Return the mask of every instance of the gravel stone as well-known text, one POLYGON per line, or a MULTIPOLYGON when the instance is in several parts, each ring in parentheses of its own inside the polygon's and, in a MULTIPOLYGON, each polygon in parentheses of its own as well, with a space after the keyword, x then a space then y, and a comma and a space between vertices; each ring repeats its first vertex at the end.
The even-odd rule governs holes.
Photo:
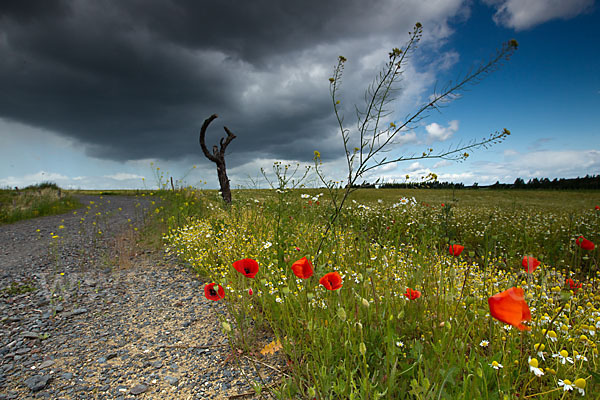
POLYGON ((148 390, 148 386, 144 384, 138 384, 130 389, 130 393, 134 395, 138 395, 143 393, 147 391, 148 390))
POLYGON ((56 363, 52 360, 47 360, 41 363, 39 367, 41 369, 47 368, 55 364, 56 363))
POLYGON ((51 378, 50 376, 35 375, 31 377, 26 379, 25 382, 26 386, 33 392, 37 392, 45 388, 51 378))

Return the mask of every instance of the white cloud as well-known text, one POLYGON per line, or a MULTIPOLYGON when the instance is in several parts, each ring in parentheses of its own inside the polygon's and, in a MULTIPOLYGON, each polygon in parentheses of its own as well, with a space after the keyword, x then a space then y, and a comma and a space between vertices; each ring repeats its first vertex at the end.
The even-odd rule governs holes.
POLYGON ((121 172, 110 175, 108 175, 102 176, 105 178, 117 180, 119 181, 136 179, 141 180, 145 178, 143 176, 135 174, 121 172))
POLYGON ((433 165, 433 167, 434 169, 441 168, 454 164, 450 161, 448 160, 441 160, 433 165))
POLYGON ((405 171, 409 172, 413 172, 418 171, 423 169, 425 167, 419 162, 412 162, 406 169, 405 167, 405 171))
POLYGON ((458 130, 459 124, 459 120, 453 120, 448 123, 448 127, 444 127, 434 122, 426 126, 425 128, 428 134, 427 137, 427 142, 430 143, 438 141, 445 141, 451 138, 458 130))
POLYGON ((394 140, 394 144, 398 146, 402 146, 408 144, 414 144, 419 142, 419 141, 415 132, 408 132, 403 134, 396 136, 394 140))
POLYGON ((465 180, 466 185, 476 181, 480 184, 491 184, 497 181, 504 183, 512 183, 517 178, 522 178, 526 181, 533 178, 569 178, 582 177, 588 174, 594 174, 600 171, 600 150, 555 150, 551 151, 540 151, 525 153, 513 152, 510 158, 503 162, 474 162, 474 168, 468 168, 473 175, 473 179, 465 180))
POLYGON ((42 170, 36 173, 30 174, 25 175, 21 177, 10 176, 0 179, 0 187, 23 187, 44 182, 57 182, 64 181, 70 179, 66 176, 61 174, 51 172, 47 172, 42 170))
POLYGON ((574 176, 592 172, 596 172, 600 170, 600 150, 565 150, 563 151, 540 151, 521 154, 518 159, 512 162, 511 165, 525 172, 532 171, 538 171, 546 176, 550 175, 555 176, 574 176))
POLYGON ((125 173, 118 173, 111 176, 78 176, 72 177, 58 173, 41 170, 35 173, 21 176, 9 176, 4 178, 0 178, 0 187, 24 187, 45 182, 52 182, 65 189, 126 189, 139 188, 143 187, 142 176, 125 173))
MULTIPOLYGON (((286 173, 289 179, 292 173, 297 169, 293 178, 294 182, 298 182, 305 173, 306 167, 310 167, 310 171, 306 178, 302 183, 305 187, 315 187, 321 185, 314 173, 313 164, 311 163, 299 162, 295 160, 284 160, 272 158, 255 158, 244 164, 228 169, 227 173, 230 180, 232 189, 243 188, 249 189, 270 188, 268 180, 277 188, 277 177, 275 173, 275 163, 279 163, 283 170, 287 164, 289 167, 286 173), (263 176, 262 169, 267 177, 263 176)), ((325 176, 334 179, 343 179, 343 177, 333 175, 335 174, 339 175, 339 170, 343 171, 345 164, 345 159, 341 159, 333 162, 324 162, 322 166, 325 176)), ((216 178, 214 187, 219 188, 216 178)), ((290 181, 289 186, 293 183, 290 181)))
POLYGON ((488 5, 492 5, 497 10, 493 18, 496 24, 512 28, 518 31, 528 29, 545 22, 555 19, 569 19, 587 11, 593 6, 595 0, 484 0, 488 5))
POLYGON ((438 174, 438 181, 443 182, 453 182, 455 183, 473 181, 476 176, 473 172, 469 171, 467 172, 438 174))
POLYGON ((522 178, 526 181, 533 178, 569 178, 582 177, 588 174, 597 174, 600 169, 600 150, 577 150, 525 152, 521 153, 512 150, 507 153, 511 156, 503 161, 491 162, 467 162, 459 164, 441 161, 430 168, 425 166, 419 162, 414 162, 405 168, 403 174, 396 171, 383 172, 377 171, 370 173, 367 180, 373 183, 378 177, 387 182, 399 182, 404 181, 406 172, 410 174, 410 181, 418 181, 432 172, 436 173, 440 182, 461 182, 468 186, 476 182, 482 185, 488 185, 499 181, 503 183, 512 183, 517 178, 522 178), (443 172, 436 170, 442 163, 446 166, 450 166, 451 171, 443 172))

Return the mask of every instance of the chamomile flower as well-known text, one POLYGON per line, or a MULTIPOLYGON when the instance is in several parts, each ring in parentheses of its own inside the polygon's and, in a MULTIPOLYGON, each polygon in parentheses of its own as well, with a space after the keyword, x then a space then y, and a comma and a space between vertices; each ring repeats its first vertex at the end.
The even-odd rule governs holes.
POLYGON ((534 346, 534 348, 537 352, 538 357, 540 357, 544 362, 545 360, 544 353, 543 351, 545 350, 545 346, 544 344, 536 343, 534 346))
POLYGON ((493 362, 489 364, 491 367, 497 370, 501 369, 502 367, 503 369, 503 365, 494 360, 495 361, 491 361, 493 362))
POLYGON ((559 379, 558 382, 558 386, 563 387, 563 391, 571 391, 574 389, 570 380, 566 379, 564 381, 559 379))
POLYGON ((586 380, 582 378, 577 378, 573 383, 573 384, 578 391, 579 391, 582 396, 585 396, 585 394, 586 380))
POLYGON ((539 377, 544 375, 544 372, 539 367, 538 359, 529 357, 528 362, 530 369, 530 371, 534 373, 535 375, 539 377))
POLYGON ((568 352, 564 349, 559 352, 560 353, 554 354, 553 353, 553 358, 558 358, 559 360, 563 365, 567 363, 565 362, 568 362, 572 364, 574 363, 572 358, 568 356, 568 352))
POLYGON ((489 344, 489 341, 487 340, 482 340, 479 345, 482 347, 487 348, 489 344))
POLYGON ((557 342, 558 338, 556 332, 552 330, 551 330, 547 332, 548 339, 553 342, 557 342))
POLYGON ((580 354, 576 351, 574 351, 573 354, 575 360, 580 360, 585 361, 587 362, 588 360, 584 355, 580 354))

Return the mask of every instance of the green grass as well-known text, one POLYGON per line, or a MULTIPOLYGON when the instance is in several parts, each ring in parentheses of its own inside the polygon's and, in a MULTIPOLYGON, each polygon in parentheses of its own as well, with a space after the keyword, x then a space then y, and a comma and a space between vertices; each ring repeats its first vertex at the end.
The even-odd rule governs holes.
POLYGON ((0 189, 0 224, 13 223, 22 220, 49 215, 61 214, 70 210, 82 207, 81 203, 69 194, 61 189, 53 183, 43 183, 20 189, 0 189))
POLYGON ((7 295, 12 296, 23 294, 34 291, 37 289, 33 284, 33 282, 26 281, 24 282, 11 282, 11 284, 3 289, 2 288, 2 292, 6 293, 7 295))
POLYGON ((229 314, 222 322, 234 345, 252 358, 262 349, 255 342, 265 329, 282 342, 279 354, 287 361, 286 376, 270 394, 276 398, 363 399, 460 399, 571 398, 558 383, 585 381, 587 398, 598 398, 598 336, 595 325, 600 323, 599 250, 585 251, 574 244, 579 235, 600 244, 600 213, 593 208, 600 203, 599 192, 496 191, 476 190, 359 190, 354 192, 330 232, 323 236, 333 209, 325 190, 312 189, 283 192, 242 190, 233 192, 234 204, 226 208, 212 191, 181 193, 176 207, 163 208, 157 213, 170 231, 165 240, 167 251, 175 253, 210 282, 222 285, 229 314), (487 298, 513 287, 522 287, 533 318, 525 323, 532 331, 522 331, 491 318, 487 298), (231 263, 248 257, 256 260, 260 267, 255 279, 248 279, 233 268, 231 263), (315 274, 306 280, 295 277, 290 266, 304 256, 313 261, 315 274), (335 291, 326 290, 318 281, 324 274, 335 271, 342 276, 343 286, 335 291), (526 273, 520 263, 525 255, 543 261, 533 273, 526 273), (458 258, 450 255, 447 247, 453 243, 464 244, 465 250, 458 258), (529 359, 534 358, 544 374, 538 378, 530 368, 529 359), (420 291, 421 296, 411 301, 404 296, 408 288, 420 291), (581 283, 581 289, 571 291, 566 279, 581 283), (561 364, 560 351, 573 359, 561 364), (534 344, 541 343, 545 349, 540 356, 534 344))

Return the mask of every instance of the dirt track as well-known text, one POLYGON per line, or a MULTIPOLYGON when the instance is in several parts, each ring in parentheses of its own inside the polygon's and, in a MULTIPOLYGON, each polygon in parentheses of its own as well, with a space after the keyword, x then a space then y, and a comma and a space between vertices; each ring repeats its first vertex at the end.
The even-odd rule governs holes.
MULTIPOLYGON (((166 259, 159 253, 134 248, 134 229, 143 225, 144 208, 151 207, 150 201, 142 198, 110 196, 103 197, 81 197, 81 201, 89 207, 62 215, 46 217, 0 226, 0 308, 2 319, 0 326, 0 399, 46 398, 51 399, 224 399, 251 390, 248 382, 233 362, 225 362, 231 351, 220 329, 219 317, 225 313, 223 304, 207 300, 203 294, 204 282, 172 259, 166 259)), ((257 372, 242 359, 242 369, 251 381, 258 379, 257 372)), ((266 384, 272 382, 272 370, 258 369, 266 384)), ((253 396, 235 397, 248 399, 253 396)))

